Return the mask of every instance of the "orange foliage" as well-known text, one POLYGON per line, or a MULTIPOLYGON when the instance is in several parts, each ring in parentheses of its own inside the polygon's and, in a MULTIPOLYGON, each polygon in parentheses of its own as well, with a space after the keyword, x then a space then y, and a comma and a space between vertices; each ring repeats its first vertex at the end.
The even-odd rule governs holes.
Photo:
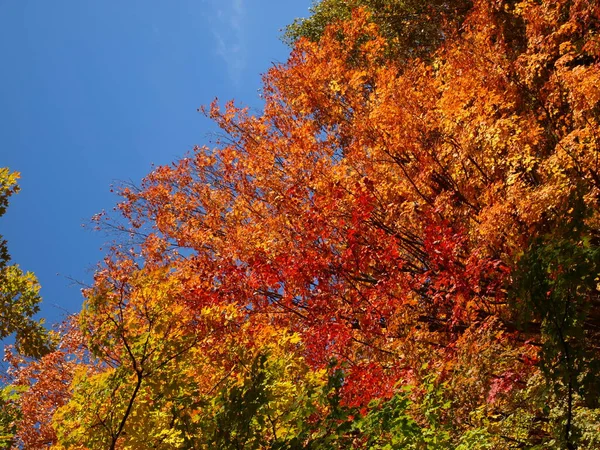
MULTIPOLYGON (((220 125, 225 135, 216 149, 196 148, 193 153, 169 166, 158 167, 136 188, 123 188, 119 210, 127 223, 118 225, 140 244, 133 251, 116 250, 96 279, 96 287, 88 292, 89 302, 100 296, 110 308, 131 301, 131 277, 139 270, 161 273, 176 282, 176 303, 190 318, 180 324, 193 329, 196 315, 206 307, 234 305, 249 324, 286 328, 302 336, 302 352, 313 367, 330 367, 332 361, 345 368, 344 399, 347 405, 363 406, 372 398, 390 397, 398 381, 417 383, 428 371, 453 380, 453 393, 463 401, 455 414, 463 421, 477 405, 500 398, 522 385, 537 364, 537 348, 514 328, 516 312, 507 299, 514 268, 531 240, 570 220, 575 199, 583 202, 588 228, 598 231, 600 183, 597 136, 600 94, 599 8, 593 0, 540 2, 529 0, 519 2, 476 0, 460 32, 450 36, 429 62, 396 63, 385 58, 386 43, 363 10, 355 11, 351 20, 328 27, 319 43, 299 40, 288 62, 271 69, 264 77, 264 112, 256 117, 231 102, 220 108, 216 102, 203 111, 220 125)), ((102 328, 104 312, 91 322, 91 332, 102 328)), ((200 342, 215 330, 195 329, 200 342)))
POLYGON ((587 2, 516 3, 477 1, 458 36, 450 36, 431 64, 415 60, 406 65, 382 64, 386 44, 363 11, 356 11, 351 21, 328 28, 319 44, 300 40, 287 63, 274 68, 264 77, 264 114, 255 117, 229 103, 222 109, 215 103, 205 112, 220 124, 227 137, 217 149, 200 148, 172 166, 155 168, 138 190, 125 189, 121 209, 136 233, 149 232, 141 247, 147 264, 167 264, 185 280, 185 301, 197 307, 215 303, 233 303, 253 314, 274 313, 272 320, 301 333, 308 345, 307 355, 316 366, 325 366, 332 358, 349 366, 349 378, 372 388, 372 381, 358 373, 376 366, 383 375, 377 389, 361 399, 389 394, 394 382, 432 357, 440 368, 457 353, 453 348, 464 331, 499 316, 508 327, 512 316, 506 305, 506 285, 510 279, 510 269, 532 234, 539 233, 566 217, 571 198, 582 191, 589 208, 596 209, 597 181, 596 104, 597 66, 575 62, 598 58, 595 34, 580 35, 597 16, 597 8, 587 2))

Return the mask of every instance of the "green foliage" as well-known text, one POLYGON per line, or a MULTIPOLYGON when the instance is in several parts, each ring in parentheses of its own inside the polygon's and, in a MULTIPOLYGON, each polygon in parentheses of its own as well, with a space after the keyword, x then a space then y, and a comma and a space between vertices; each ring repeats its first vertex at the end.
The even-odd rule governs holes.
POLYGON ((374 23, 378 24, 379 32, 389 43, 388 56, 395 59, 404 60, 416 57, 428 57, 442 43, 449 32, 460 24, 471 5, 470 0, 434 0, 426 2, 419 0, 323 0, 314 3, 310 9, 311 15, 307 18, 297 18, 286 29, 282 40, 291 46, 302 37, 315 42, 319 41, 327 26, 339 21, 348 20, 351 16, 353 9, 361 7, 368 9, 374 23))
POLYGON ((0 326, 0 339, 14 334, 17 352, 32 357, 39 357, 50 352, 52 348, 51 337, 48 332, 43 326, 43 319, 38 321, 31 319, 39 310, 40 297, 39 292, 40 287, 35 276, 29 272, 25 273, 16 265, 5 266, 0 273, 0 311, 1 315, 0 326))
POLYGON ((344 428, 349 429, 348 414, 342 415, 342 408, 336 409, 333 403, 339 406, 335 399, 331 399, 332 377, 325 385, 323 372, 308 373, 300 360, 292 360, 287 356, 264 352, 255 356, 244 375, 238 382, 226 382, 218 394, 205 406, 204 423, 200 425, 208 439, 196 443, 197 447, 227 449, 257 449, 261 448, 282 449, 304 449, 337 448, 344 428), (316 423, 313 417, 328 407, 330 413, 326 421, 316 423), (298 379, 298 370, 304 371, 302 379, 298 379), (291 381, 290 376, 296 375, 296 382, 291 381))
POLYGON ((7 386, 0 390, 0 448, 10 448, 17 429, 16 423, 19 419, 21 415, 19 408, 16 406, 15 401, 24 388, 17 386, 7 386))
POLYGON ((423 442, 422 429, 411 415, 410 410, 412 403, 407 395, 408 391, 401 391, 388 401, 384 402, 376 401, 370 405, 371 409, 367 415, 359 420, 357 425, 359 430, 365 435, 367 448, 388 450, 402 448, 413 448, 417 442, 423 442))
POLYGON ((585 433, 579 429, 584 423, 575 418, 581 411, 590 414, 587 408, 597 409, 599 405, 600 379, 600 360, 597 352, 599 318, 594 314, 599 298, 600 248, 597 238, 585 222, 585 211, 579 202, 573 201, 567 220, 551 234, 535 238, 519 261, 515 274, 514 295, 519 303, 515 308, 521 315, 520 319, 526 328, 539 327, 541 333, 542 353, 541 367, 549 384, 554 389, 558 404, 547 414, 557 419, 564 431, 557 436, 557 442, 568 446, 579 435, 585 433))
POLYGON ((575 407, 573 412, 574 416, 573 423, 576 431, 577 441, 581 450, 591 450, 600 448, 600 410, 597 408, 575 407))
POLYGON ((355 420, 360 417, 360 412, 355 408, 348 408, 342 404, 341 390, 344 383, 344 371, 340 368, 334 368, 335 364, 332 360, 330 372, 321 402, 325 405, 325 409, 326 413, 318 421, 311 424, 303 430, 301 441, 306 443, 306 448, 313 450, 324 450, 330 448, 352 448, 353 443, 358 433, 355 420))
MULTIPOLYGON (((18 173, 11 173, 8 168, 0 168, 0 217, 4 215, 8 206, 10 196, 18 192, 19 188, 17 184, 18 177, 18 173)), ((0 234, 0 269, 4 268, 10 259, 7 248, 7 244, 0 234)))
POLYGON ((551 377, 562 380, 567 383, 571 381, 581 386, 583 394, 587 393, 596 397, 597 390, 595 385, 598 363, 591 349, 589 339, 591 332, 587 332, 586 325, 591 325, 591 319, 588 315, 591 303, 595 301, 600 267, 600 248, 592 244, 588 237, 574 237, 539 239, 534 242, 519 263, 518 282, 521 288, 519 297, 526 304, 519 308, 526 316, 533 315, 532 321, 540 323, 544 342, 543 353, 543 367, 551 377))
POLYGON ((446 383, 440 383, 435 376, 427 376, 420 388, 408 386, 399 387, 391 398, 386 400, 381 399, 372 401, 367 408, 360 410, 340 405, 336 396, 337 382, 343 379, 342 372, 336 371, 330 379, 328 401, 330 407, 328 416, 314 424, 313 439, 304 440, 308 444, 301 448, 320 449, 342 448, 384 450, 439 450, 454 448, 463 450, 492 448, 492 438, 485 428, 472 428, 461 434, 448 418, 452 413, 446 383), (315 438, 319 430, 323 434, 315 438))
MULTIPOLYGON (((10 259, 7 248, 6 242, 0 234, 0 340, 14 334, 17 350, 26 356, 39 357, 51 351, 52 347, 50 336, 43 326, 43 320, 36 321, 31 318, 39 311, 40 298, 39 291, 40 287, 35 275, 29 272, 24 273, 17 265, 9 265, 10 259)), ((5 213, 10 196, 18 192, 19 188, 17 184, 18 174, 12 173, 6 168, 0 168, 0 217, 5 213)))
POLYGON ((424 391, 417 402, 415 393, 408 387, 399 390, 391 399, 384 402, 376 401, 371 404, 369 412, 358 421, 358 428, 361 432, 364 442, 359 448, 388 450, 405 449, 423 449, 432 450, 448 448, 452 446, 452 436, 443 418, 451 403, 445 400, 445 385, 436 383, 434 377, 429 376, 423 384, 424 391))
POLYGON ((214 434, 209 443, 223 449, 235 449, 239 448, 256 449, 261 447, 261 438, 266 427, 271 427, 269 421, 270 417, 263 414, 265 408, 268 404, 270 399, 273 380, 270 379, 266 364, 267 358, 266 354, 261 354, 253 362, 249 374, 241 385, 235 385, 227 391, 223 392, 217 401, 222 405, 215 417, 216 424, 214 434))

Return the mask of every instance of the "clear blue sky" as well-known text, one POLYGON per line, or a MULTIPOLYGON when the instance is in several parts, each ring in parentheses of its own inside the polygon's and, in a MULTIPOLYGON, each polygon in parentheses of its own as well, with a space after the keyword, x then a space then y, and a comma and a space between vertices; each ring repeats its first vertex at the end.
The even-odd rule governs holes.
POLYGON ((103 256, 100 247, 107 239, 104 235, 81 228, 95 213, 112 208, 117 198, 109 192, 111 183, 121 180, 139 181, 150 169, 152 164, 166 164, 182 156, 196 144, 208 144, 208 132, 215 130, 214 125, 195 110, 217 96, 222 102, 232 98, 248 106, 259 108, 260 76, 275 62, 286 61, 289 50, 279 41, 280 29, 297 17, 307 15, 311 0, 270 0, 0 0, 0 54, 3 60, 0 75, 0 165, 21 172, 21 192, 13 198, 6 214, 0 221, 0 232, 7 239, 11 256, 23 269, 34 271, 41 282, 44 301, 41 314, 50 323, 57 323, 68 312, 79 311, 82 301, 79 287, 68 278, 89 282, 95 265, 103 256))

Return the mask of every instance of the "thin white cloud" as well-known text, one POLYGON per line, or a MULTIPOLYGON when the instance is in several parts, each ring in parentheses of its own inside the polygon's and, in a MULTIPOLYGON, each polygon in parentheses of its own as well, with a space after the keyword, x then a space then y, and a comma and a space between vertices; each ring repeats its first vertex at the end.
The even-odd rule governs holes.
POLYGON ((245 10, 244 0, 231 0, 225 1, 214 0, 211 2, 214 13, 214 20, 211 21, 211 30, 215 40, 215 50, 218 56, 222 58, 226 65, 229 77, 236 87, 240 86, 247 63, 247 50, 245 46, 245 32, 244 25, 246 13, 245 10))

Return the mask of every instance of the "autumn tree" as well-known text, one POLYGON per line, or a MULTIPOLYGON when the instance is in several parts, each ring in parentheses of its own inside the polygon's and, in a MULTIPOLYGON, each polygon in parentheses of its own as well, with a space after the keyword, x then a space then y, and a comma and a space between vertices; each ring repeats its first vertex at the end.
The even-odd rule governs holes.
MULTIPOLYGON (((596 448, 600 440, 597 375, 600 358, 599 236, 598 111, 600 78, 599 9, 592 0, 542 2, 477 0, 425 52, 389 58, 394 41, 367 5, 324 23, 314 36, 298 37, 290 59, 264 75, 264 113, 255 116, 231 102, 202 110, 217 122, 224 134, 215 148, 198 147, 181 161, 154 169, 138 187, 124 186, 118 215, 97 218, 130 240, 114 248, 97 273, 78 323, 89 358, 74 378, 65 402, 54 412, 56 448, 204 448, 456 448, 596 448)), ((424 22, 427 6, 414 11, 424 22)))
MULTIPOLYGON (((40 286, 34 274, 30 272, 25 272, 16 264, 12 264, 6 240, 0 235, 0 339, 14 337, 15 348, 22 357, 39 358, 51 352, 53 348, 53 342, 48 332, 43 326, 43 320, 36 320, 32 317, 39 312, 39 305, 41 298, 39 294, 40 286)), ((0 444, 4 447, 9 446, 17 429, 16 425, 17 419, 22 418, 21 410, 16 406, 15 402, 23 388, 17 385, 10 385, 14 380, 2 373, 0 396, 0 444)), ((19 174, 6 168, 0 168, 0 216, 4 215, 9 204, 9 198, 19 191, 18 180, 19 174)))
POLYGON ((327 374, 325 370, 312 373, 300 353, 302 345, 298 336, 283 329, 274 327, 261 318, 247 322, 241 311, 232 306, 207 305, 200 310, 192 310, 181 298, 181 280, 167 270, 140 268, 122 260, 107 262, 109 269, 96 273, 96 286, 85 294, 89 296, 83 310, 63 332, 63 340, 56 351, 35 362, 10 354, 12 389, 19 391, 6 404, 17 413, 14 419, 16 434, 15 448, 163 448, 259 448, 268 443, 273 446, 292 441, 302 432, 312 435, 313 431, 303 426, 308 416, 327 409, 325 402, 327 374))
POLYGON ((7 429, 11 433, 7 433, 3 448, 24 448, 28 449, 49 448, 56 440, 56 434, 53 425, 53 419, 58 408, 69 400, 71 395, 70 388, 76 369, 82 358, 82 349, 78 333, 70 326, 64 326, 62 332, 62 337, 56 349, 36 359, 28 358, 10 349, 5 350, 5 360, 10 365, 5 376, 10 383, 5 388, 2 418, 6 417, 7 429))
MULTIPOLYGON (((135 227, 151 229, 153 246, 193 249, 199 257, 182 260, 179 269, 213 282, 205 293, 216 301, 232 302, 253 312, 278 311, 281 323, 305 336, 309 361, 322 368, 334 357, 347 370, 344 390, 348 404, 391 395, 395 380, 419 382, 422 362, 435 360, 433 368, 451 378, 465 415, 479 405, 524 388, 537 369, 538 356, 565 375, 551 378, 564 403, 555 425, 534 432, 532 439, 561 439, 570 446, 575 389, 583 402, 594 397, 595 387, 574 381, 596 358, 596 291, 571 284, 553 311, 534 306, 534 300, 510 283, 526 275, 519 269, 535 238, 551 242, 569 238, 574 254, 586 254, 585 273, 595 274, 596 197, 595 88, 597 77, 593 5, 589 3, 493 4, 476 2, 459 32, 448 36, 432 61, 393 62, 385 57, 389 45, 365 12, 355 12, 350 21, 326 28, 319 42, 300 39, 289 61, 265 76, 265 115, 256 118, 230 104, 224 110, 214 106, 206 112, 220 124, 231 140, 216 150, 198 149, 195 155, 151 174, 139 191, 126 190, 122 211, 135 227), (577 335, 582 337, 577 352, 572 347, 577 335), (208 275, 217 260, 217 276, 208 275), (559 421, 565 430, 554 435, 559 421), (557 317, 567 304, 567 315, 557 317), (474 354, 483 341, 488 345, 474 354)), ((551 265, 539 273, 556 273, 551 265)), ((531 410, 533 419, 543 412, 531 410)))

